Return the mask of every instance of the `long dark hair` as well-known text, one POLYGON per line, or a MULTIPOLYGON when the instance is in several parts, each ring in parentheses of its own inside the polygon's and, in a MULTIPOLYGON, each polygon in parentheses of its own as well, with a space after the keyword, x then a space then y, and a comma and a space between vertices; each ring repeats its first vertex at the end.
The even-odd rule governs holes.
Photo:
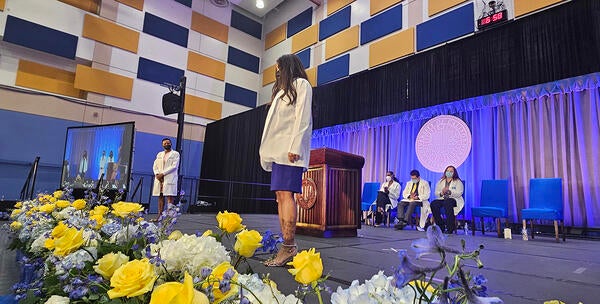
POLYGON ((449 165, 451 166, 446 167, 446 169, 444 171, 440 180, 444 179, 446 178, 445 174, 446 172, 449 168, 453 168, 454 172, 452 179, 455 180, 460 179, 457 169, 453 166, 449 165))
POLYGON ((288 54, 282 56, 277 59, 277 63, 279 70, 279 77, 276 77, 276 80, 272 90, 272 95, 271 100, 273 100, 279 91, 283 90, 283 96, 287 96, 290 101, 290 105, 296 104, 297 94, 296 89, 293 85, 293 81, 297 78, 301 78, 308 79, 308 78, 301 60, 294 54, 288 54))
POLYGON ((399 181, 395 175, 393 171, 388 171, 385 173, 390 173, 392 176, 392 180, 393 180, 399 183, 399 181))

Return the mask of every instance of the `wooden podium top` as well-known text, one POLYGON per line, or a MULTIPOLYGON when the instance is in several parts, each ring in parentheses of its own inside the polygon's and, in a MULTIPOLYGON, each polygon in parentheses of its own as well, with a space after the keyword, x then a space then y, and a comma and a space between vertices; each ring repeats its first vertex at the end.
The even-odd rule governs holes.
POLYGON ((365 160, 362 156, 356 155, 349 153, 325 147, 311 150, 310 155, 310 159, 309 166, 321 165, 326 164, 330 166, 340 167, 345 168, 356 168, 360 169, 364 167, 365 160))

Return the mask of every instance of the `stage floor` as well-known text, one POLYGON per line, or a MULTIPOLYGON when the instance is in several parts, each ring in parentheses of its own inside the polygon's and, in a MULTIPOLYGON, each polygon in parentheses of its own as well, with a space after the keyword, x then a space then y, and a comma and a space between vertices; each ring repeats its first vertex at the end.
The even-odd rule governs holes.
MULTIPOLYGON (((555 243, 554 237, 538 237, 534 240, 523 241, 520 235, 513 235, 517 239, 508 240, 496 238, 495 231, 484 236, 478 231, 475 236, 455 235, 448 236, 449 245, 460 247, 460 239, 466 239, 467 249, 474 248, 480 244, 486 246, 481 255, 481 260, 485 265, 483 269, 469 268, 474 274, 483 274, 488 280, 487 286, 489 295, 501 297, 505 303, 541 303, 545 300, 559 299, 567 303, 597 303, 600 293, 600 241, 567 239, 566 243, 555 243)), ((380 270, 384 270, 390 276, 399 261, 394 250, 408 249, 413 240, 425 237, 425 233, 410 229, 398 231, 391 228, 364 226, 358 232, 358 237, 325 239, 300 235, 297 238, 300 250, 315 247, 321 254, 324 266, 324 273, 331 273, 327 284, 335 290, 338 286, 347 287, 353 279, 358 279, 361 283, 380 270)), ((7 294, 11 286, 18 278, 19 272, 14 263, 14 253, 6 250, 6 236, 0 236, 0 295, 7 294)), ((259 273, 269 273, 284 293, 293 293, 297 285, 285 268, 266 268, 260 262, 271 255, 259 253, 251 262, 255 271, 259 273)), ((215 214, 183 214, 175 227, 186 233, 216 229, 215 214)), ((267 230, 279 231, 277 215, 254 215, 242 215, 243 223, 249 228, 263 232, 267 230)), ((314 303, 317 298, 311 298, 308 303, 314 303)))

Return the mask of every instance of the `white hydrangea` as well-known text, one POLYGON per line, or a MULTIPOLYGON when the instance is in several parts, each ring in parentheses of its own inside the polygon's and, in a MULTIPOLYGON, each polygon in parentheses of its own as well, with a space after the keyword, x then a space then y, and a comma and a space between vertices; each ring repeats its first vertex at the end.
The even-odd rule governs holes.
POLYGON ((80 249, 68 255, 63 259, 56 264, 56 274, 60 275, 65 273, 73 268, 81 269, 85 266, 85 262, 94 262, 97 258, 97 248, 89 247, 84 249, 80 249))
POLYGON ((350 304, 354 303, 361 304, 375 304, 379 303, 386 304, 412 304, 415 298, 415 292, 409 285, 401 289, 395 287, 393 283, 393 277, 384 275, 383 271, 379 271, 379 273, 374 275, 370 280, 366 280, 364 284, 359 284, 359 280, 354 280, 349 288, 343 290, 340 286, 331 296, 331 302, 334 304, 350 304))
POLYGON ((30 250, 33 253, 38 254, 42 252, 45 250, 45 246, 44 245, 47 238, 45 234, 42 234, 34 240, 31 245, 30 250))
POLYGON ((97 239, 101 237, 100 236, 96 231, 89 229, 85 229, 83 232, 83 237, 85 246, 93 247, 97 247, 98 246, 98 242, 97 239))
POLYGON ((244 289, 242 292, 245 297, 252 303, 258 303, 258 300, 264 304, 282 304, 303 303, 293 295, 284 295, 277 289, 267 284, 256 274, 249 275, 248 273, 237 277, 237 282, 249 290, 244 289))
POLYGON ((67 297, 60 296, 56 295, 52 295, 45 303, 46 304, 69 304, 70 302, 69 298, 67 297))
POLYGON ((115 243, 119 245, 123 245, 124 244, 129 240, 133 239, 136 234, 139 227, 138 225, 129 225, 129 227, 126 226, 120 229, 120 230, 113 234, 109 240, 110 243, 115 243))
POLYGON ((58 211, 54 211, 52 214, 54 218, 58 220, 62 220, 70 218, 74 213, 76 210, 74 207, 70 206, 58 211))
MULTIPOLYGON (((160 258, 165 261, 166 267, 166 271, 170 272, 175 271, 186 271, 193 276, 201 276, 201 271, 203 267, 213 268, 224 261, 230 262, 230 257, 225 247, 213 237, 207 236, 197 236, 184 234, 179 240, 164 240, 157 244, 152 244, 151 247, 152 254, 155 255, 160 251, 160 258)), ((165 271, 165 268, 159 268, 159 271, 165 271)))

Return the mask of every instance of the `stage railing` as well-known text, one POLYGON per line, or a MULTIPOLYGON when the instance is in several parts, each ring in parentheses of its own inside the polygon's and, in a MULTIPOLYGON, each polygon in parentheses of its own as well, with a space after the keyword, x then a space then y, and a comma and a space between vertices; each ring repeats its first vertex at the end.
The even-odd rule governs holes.
POLYGON ((41 157, 37 156, 31 166, 28 175, 20 193, 20 198, 22 201, 28 199, 32 199, 33 197, 37 175, 38 167, 40 158, 41 157))

